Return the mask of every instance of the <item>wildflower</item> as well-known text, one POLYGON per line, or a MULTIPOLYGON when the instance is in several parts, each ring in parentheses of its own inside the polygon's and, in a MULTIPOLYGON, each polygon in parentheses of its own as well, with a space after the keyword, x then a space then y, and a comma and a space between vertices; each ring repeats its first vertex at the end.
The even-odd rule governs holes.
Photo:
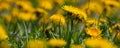
POLYGON ((36 14, 30 13, 21 12, 21 14, 20 12, 18 18, 24 20, 25 21, 36 20, 37 19, 35 15, 36 14))
POLYGON ((111 44, 113 43, 108 40, 103 38, 98 39, 94 38, 87 38, 89 39, 85 39, 84 42, 86 47, 91 48, 117 48, 117 46, 116 46, 113 44, 111 44))
POLYGON ((96 27, 88 27, 90 28, 86 28, 86 33, 92 37, 96 37, 100 36, 101 32, 102 33, 100 29, 96 27))
POLYGON ((67 44, 65 40, 61 39, 50 39, 48 42, 49 45, 55 47, 61 47, 66 45, 67 44))
POLYGON ((60 22, 60 25, 65 25, 65 21, 66 23, 64 16, 63 16, 60 14, 55 14, 51 16, 50 19, 53 23, 59 24, 60 22))
POLYGON ((106 0, 108 1, 104 0, 100 0, 106 5, 104 6, 108 6, 113 7, 120 8, 120 3, 116 1, 112 0, 106 0))
POLYGON ((68 12, 73 14, 74 16, 71 18, 76 17, 80 19, 85 20, 87 19, 87 14, 83 11, 75 7, 64 5, 66 6, 61 7, 66 11, 68 11, 68 12))
POLYGON ((29 40, 26 46, 26 48, 45 48, 45 44, 44 41, 40 40, 29 40))
POLYGON ((34 8, 33 8, 31 3, 29 2, 31 1, 17 1, 16 4, 17 5, 19 9, 24 10, 22 11, 34 12, 34 8))
POLYGON ((8 9, 6 10, 10 9, 10 5, 8 3, 4 2, 0 2, 0 11, 5 10, 3 9, 8 9))
POLYGON ((117 10, 118 9, 120 9, 120 3, 114 0, 106 0, 108 1, 104 0, 101 0, 104 5, 105 8, 104 11, 105 12, 107 16, 111 16, 110 15, 115 13, 117 10))
POLYGON ((44 8, 48 10, 49 10, 53 9, 53 5, 54 5, 52 1, 50 0, 38 0, 39 4, 40 2, 39 7, 40 7, 44 8))
POLYGON ((0 41, 4 40, 8 38, 8 35, 7 35, 5 30, 1 24, 0 26, 0 41))
POLYGON ((83 48, 83 46, 75 44, 72 44, 70 48, 83 48))
POLYGON ((86 11, 88 14, 91 14, 91 12, 98 13, 98 14, 102 14, 103 10, 103 8, 101 4, 97 2, 88 2, 88 3, 82 6, 82 10, 86 11))
POLYGON ((4 41, 0 43, 0 48, 10 48, 10 44, 11 43, 7 42, 4 41))

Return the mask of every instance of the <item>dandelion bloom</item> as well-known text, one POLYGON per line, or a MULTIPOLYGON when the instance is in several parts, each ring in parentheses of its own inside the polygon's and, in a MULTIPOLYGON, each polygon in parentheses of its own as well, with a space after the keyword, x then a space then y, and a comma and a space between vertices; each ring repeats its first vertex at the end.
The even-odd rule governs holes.
POLYGON ((49 0, 38 0, 39 4, 38 6, 43 8, 49 10, 53 9, 54 3, 53 5, 53 1, 49 0))
POLYGON ((105 10, 104 10, 107 16, 109 16, 117 12, 118 9, 120 9, 120 3, 118 1, 112 0, 101 0, 103 4, 103 5, 105 8, 105 10))
POLYGON ((0 41, 4 40, 8 38, 8 35, 7 35, 5 30, 1 24, 0 26, 0 41))
POLYGON ((18 16, 18 18, 24 20, 25 21, 36 20, 38 18, 34 15, 36 14, 30 13, 32 12, 28 13, 24 12, 20 12, 18 16))
POLYGON ((55 14, 51 16, 50 19, 53 23, 58 24, 60 23, 61 25, 65 25, 66 22, 64 16, 63 16, 60 14, 55 14))
POLYGON ((86 28, 86 33, 91 36, 93 37, 97 37, 102 33, 100 29, 96 27, 88 27, 90 28, 86 28))
POLYGON ((0 7, 1 5, 0 10, 1 11, 5 9, 10 9, 10 5, 8 3, 4 2, 0 2, 0 7))
POLYGON ((49 45, 55 47, 61 47, 66 45, 67 44, 65 40, 61 39, 50 39, 48 42, 49 45))
POLYGON ((73 14, 74 15, 76 16, 74 17, 79 17, 77 18, 85 20, 87 19, 87 14, 83 11, 75 7, 71 6, 68 6, 66 5, 62 7, 65 11, 69 11, 68 12, 73 14))
POLYGON ((100 38, 101 39, 92 38, 88 38, 84 40, 84 43, 86 47, 91 48, 116 48, 118 47, 113 44, 113 43, 106 39, 100 38))
POLYGON ((106 6, 115 7, 119 9, 120 9, 120 3, 114 0, 106 0, 108 1, 104 0, 101 0, 106 6))
POLYGON ((34 7, 33 9, 32 5, 30 1, 19 1, 15 2, 19 9, 26 11, 33 12, 34 12, 34 7))
POLYGON ((70 48, 83 48, 83 46, 75 44, 72 44, 70 48))
POLYGON ((44 41, 40 40, 29 40, 26 46, 28 48, 45 48, 45 45, 44 41))
POLYGON ((103 10, 103 9, 102 5, 98 2, 88 2, 88 3, 82 6, 82 10, 86 11, 89 15, 91 12, 92 12, 100 14, 102 14, 103 10))

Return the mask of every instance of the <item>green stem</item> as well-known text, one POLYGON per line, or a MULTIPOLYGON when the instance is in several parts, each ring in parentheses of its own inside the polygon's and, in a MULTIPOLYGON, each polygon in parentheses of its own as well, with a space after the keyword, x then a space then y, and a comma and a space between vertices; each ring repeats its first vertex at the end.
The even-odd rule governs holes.
POLYGON ((73 20, 71 20, 71 31, 69 32, 68 41, 67 39, 67 44, 66 48, 70 48, 71 40, 73 33, 73 20))
POLYGON ((61 29, 60 24, 59 22, 59 38, 63 37, 62 36, 61 33, 61 29))
POLYGON ((28 33, 26 25, 24 21, 23 20, 23 24, 25 29, 26 41, 27 43, 28 41, 28 33))

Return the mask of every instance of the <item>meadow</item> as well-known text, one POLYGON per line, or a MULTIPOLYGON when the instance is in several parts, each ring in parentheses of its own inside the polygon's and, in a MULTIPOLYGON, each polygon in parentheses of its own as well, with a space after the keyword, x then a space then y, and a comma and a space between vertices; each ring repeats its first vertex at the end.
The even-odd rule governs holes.
POLYGON ((120 48, 120 0, 0 0, 0 48, 120 48))

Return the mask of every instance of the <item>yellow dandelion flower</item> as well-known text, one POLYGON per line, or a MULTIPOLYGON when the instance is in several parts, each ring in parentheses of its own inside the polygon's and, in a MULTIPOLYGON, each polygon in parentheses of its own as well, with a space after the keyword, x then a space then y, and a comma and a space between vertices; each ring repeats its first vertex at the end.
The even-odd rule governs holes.
POLYGON ((112 0, 109 0, 105 1, 107 0, 102 0, 102 1, 106 6, 115 7, 120 9, 120 3, 116 1, 112 0))
POLYGON ((29 48, 45 48, 45 42, 41 40, 29 40, 26 46, 24 47, 29 48))
POLYGON ((11 3, 17 1, 15 0, 2 0, 9 3, 11 3))
POLYGON ((95 27, 88 27, 90 28, 86 28, 86 33, 92 37, 96 37, 100 36, 100 35, 102 32, 99 28, 95 27))
POLYGON ((50 19, 53 23, 59 24, 60 22, 61 25, 65 25, 66 22, 64 16, 63 16, 60 14, 55 14, 51 16, 50 19))
POLYGON ((53 3, 51 0, 38 0, 39 4, 40 2, 39 6, 48 10, 49 10, 53 9, 54 4, 53 3))
POLYGON ((86 20, 87 18, 87 14, 83 11, 75 7, 71 6, 68 6, 66 5, 62 7, 65 11, 69 11, 68 12, 73 14, 80 19, 82 19, 86 20))
POLYGON ((23 10, 31 12, 34 12, 35 11, 34 8, 33 8, 31 3, 29 2, 31 1, 18 1, 17 0, 16 5, 18 5, 18 7, 19 7, 23 10))
POLYGON ((48 42, 49 45, 55 47, 61 47, 66 45, 67 44, 65 40, 61 39, 50 39, 48 42))
POLYGON ((72 44, 70 48, 83 48, 83 46, 74 44, 72 44))
POLYGON ((8 3, 4 2, 0 2, 0 11, 6 9, 10 9, 10 5, 8 3))
POLYGON ((37 19, 35 15, 36 14, 30 13, 26 13, 23 12, 19 13, 19 14, 18 18, 24 20, 25 21, 36 20, 37 19))
POLYGON ((0 43, 0 48, 10 48, 10 43, 8 42, 4 42, 4 41, 0 43))
POLYGON ((4 40, 8 38, 8 35, 7 35, 5 30, 1 24, 0 26, 0 41, 4 40))
POLYGON ((113 44, 111 44, 113 43, 109 41, 109 40, 101 38, 100 39, 92 38, 87 38, 89 39, 85 39, 84 42, 86 47, 91 48, 117 48, 117 46, 116 46, 113 44))
POLYGON ((88 3, 82 6, 82 10, 86 11, 88 14, 91 14, 91 12, 98 13, 98 14, 102 14, 103 10, 103 9, 102 5, 98 2, 88 2, 88 3))

